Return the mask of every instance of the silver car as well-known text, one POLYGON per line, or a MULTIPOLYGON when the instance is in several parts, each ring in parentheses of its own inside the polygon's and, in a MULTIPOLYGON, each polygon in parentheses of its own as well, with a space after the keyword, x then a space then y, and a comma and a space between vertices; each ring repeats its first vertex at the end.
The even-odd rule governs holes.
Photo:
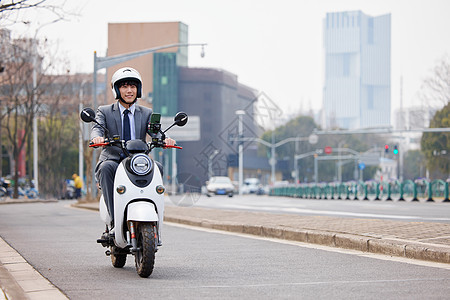
POLYGON ((229 178, 225 176, 212 176, 206 183, 207 196, 211 196, 211 194, 220 195, 227 195, 231 198, 234 194, 234 186, 229 178))

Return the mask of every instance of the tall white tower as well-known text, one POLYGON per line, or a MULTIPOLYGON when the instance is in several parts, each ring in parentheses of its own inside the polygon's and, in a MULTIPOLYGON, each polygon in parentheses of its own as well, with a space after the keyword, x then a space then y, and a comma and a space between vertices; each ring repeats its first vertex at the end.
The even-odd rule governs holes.
POLYGON ((385 126, 390 126, 391 95, 391 18, 390 14, 374 17, 368 16, 360 11, 327 13, 324 24, 325 76, 323 94, 323 107, 324 111, 322 123, 323 128, 346 128, 350 129, 385 126))

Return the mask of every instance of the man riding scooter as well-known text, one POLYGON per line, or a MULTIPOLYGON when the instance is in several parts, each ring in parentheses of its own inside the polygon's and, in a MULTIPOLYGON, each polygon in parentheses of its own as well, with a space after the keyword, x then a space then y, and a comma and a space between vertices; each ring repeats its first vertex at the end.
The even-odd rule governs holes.
MULTIPOLYGON (((147 127, 150 121, 152 113, 152 109, 136 104, 137 99, 142 97, 142 80, 138 71, 130 67, 125 67, 116 71, 113 75, 111 81, 112 92, 116 102, 112 104, 105 105, 98 108, 96 115, 96 121, 103 126, 94 123, 91 133, 91 144, 99 144, 105 141, 105 127, 111 136, 120 135, 124 141, 139 139, 145 142, 146 139, 147 127)), ((121 160, 124 158, 122 152, 116 147, 103 147, 95 171, 96 178, 100 185, 111 218, 113 227, 114 210, 113 197, 113 187, 115 172, 121 160)), ((165 144, 169 146, 175 145, 175 140, 166 137, 165 144)))

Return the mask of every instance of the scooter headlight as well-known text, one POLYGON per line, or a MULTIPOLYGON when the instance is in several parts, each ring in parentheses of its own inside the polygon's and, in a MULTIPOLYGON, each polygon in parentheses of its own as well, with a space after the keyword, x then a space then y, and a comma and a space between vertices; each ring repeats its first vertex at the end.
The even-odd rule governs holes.
POLYGON ((130 164, 131 170, 137 175, 145 175, 149 173, 151 171, 152 167, 152 162, 150 158, 147 155, 143 154, 137 154, 132 157, 130 164))

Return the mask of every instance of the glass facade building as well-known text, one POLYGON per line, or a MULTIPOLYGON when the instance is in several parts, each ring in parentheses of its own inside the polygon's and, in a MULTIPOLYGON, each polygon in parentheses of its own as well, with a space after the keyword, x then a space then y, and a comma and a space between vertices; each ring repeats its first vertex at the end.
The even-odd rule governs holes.
MULTIPOLYGON (((176 52, 162 52, 154 53, 153 58, 153 111, 161 113, 162 116, 174 116, 178 110, 178 67, 188 67, 188 47, 179 47, 176 52)), ((188 27, 186 24, 179 22, 179 35, 178 43, 188 43, 188 27)))
POLYGON ((386 126, 390 126, 391 96, 391 18, 390 14, 374 17, 369 16, 360 11, 327 13, 324 23, 325 76, 323 94, 323 112, 322 127, 327 128, 342 128, 351 129, 386 126))

